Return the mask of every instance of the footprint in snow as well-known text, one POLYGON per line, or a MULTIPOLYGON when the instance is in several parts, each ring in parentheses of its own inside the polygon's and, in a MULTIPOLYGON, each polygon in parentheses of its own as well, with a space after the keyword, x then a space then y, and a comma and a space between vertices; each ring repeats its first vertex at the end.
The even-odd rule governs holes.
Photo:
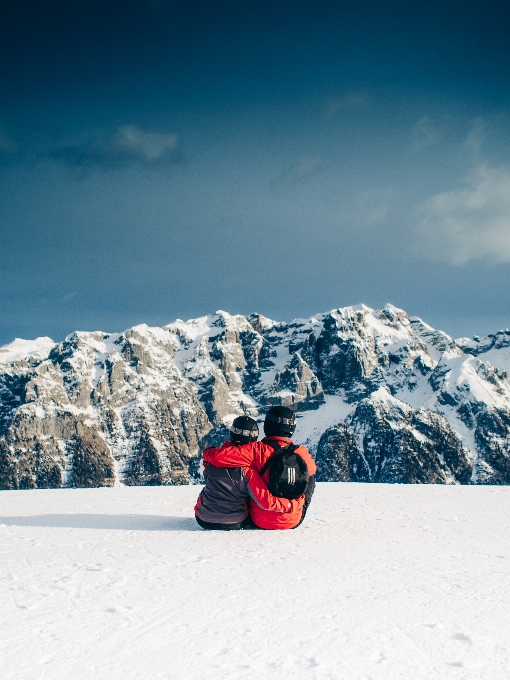
POLYGON ((465 642, 471 645, 472 641, 470 637, 461 633, 457 633, 452 636, 453 641, 454 640, 465 642))

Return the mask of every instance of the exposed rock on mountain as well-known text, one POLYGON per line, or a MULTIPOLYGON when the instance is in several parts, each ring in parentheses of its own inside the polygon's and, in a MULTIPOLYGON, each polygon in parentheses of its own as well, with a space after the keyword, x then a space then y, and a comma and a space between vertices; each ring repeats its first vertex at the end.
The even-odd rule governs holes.
POLYGON ((190 483, 200 479, 200 449, 207 444, 222 441, 233 418, 243 413, 262 419, 269 406, 280 403, 296 409, 298 424, 295 439, 306 443, 316 456, 320 480, 416 483, 510 484, 510 329, 484 338, 455 340, 389 304, 378 312, 362 306, 343 308, 291 323, 276 322, 260 315, 232 316, 224 312, 184 322, 179 320, 163 328, 135 327, 118 334, 76 332, 58 344, 45 337, 32 341, 17 340, 0 349, 0 487, 5 489, 190 483))
POLYGON ((269 406, 281 405, 300 410, 305 410, 318 407, 325 402, 322 386, 320 382, 306 362, 296 351, 290 360, 281 371, 277 371, 273 384, 266 393, 263 402, 269 406))
POLYGON ((470 453, 464 446, 458 434, 452 429, 444 416, 426 409, 415 409, 392 397, 386 388, 382 389, 360 402, 352 415, 348 417, 345 424, 337 425, 327 430, 320 439, 317 453, 318 479, 328 481, 391 482, 398 483, 469 483, 473 469, 470 453))

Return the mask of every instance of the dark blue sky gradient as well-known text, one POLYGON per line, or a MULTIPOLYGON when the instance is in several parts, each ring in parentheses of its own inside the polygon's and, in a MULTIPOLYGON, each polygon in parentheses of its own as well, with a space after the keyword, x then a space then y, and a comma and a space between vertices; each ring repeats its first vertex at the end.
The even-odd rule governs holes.
POLYGON ((58 339, 75 329, 119 330, 136 323, 162 324, 223 309, 237 314, 258 311, 275 318, 287 319, 361 301, 376 307, 390 301, 455 335, 490 332, 510 325, 510 206, 505 197, 510 184, 510 4, 501 2, 293 2, 95 1, 1 1, 0 14, 0 342, 46 334, 58 339), (450 191, 448 200, 433 198, 450 191))

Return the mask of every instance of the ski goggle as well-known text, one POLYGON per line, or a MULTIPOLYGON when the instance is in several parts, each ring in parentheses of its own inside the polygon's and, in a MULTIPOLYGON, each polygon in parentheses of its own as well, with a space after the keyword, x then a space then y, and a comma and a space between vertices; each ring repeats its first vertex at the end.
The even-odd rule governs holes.
POLYGON ((230 428, 230 432, 234 434, 239 436, 250 437, 258 437, 258 429, 255 425, 251 430, 246 430, 238 428, 237 428, 233 426, 230 428))
POLYGON ((292 425, 296 424, 295 423, 295 416, 293 415, 291 419, 279 417, 268 413, 268 414, 265 415, 265 419, 279 424, 292 425))

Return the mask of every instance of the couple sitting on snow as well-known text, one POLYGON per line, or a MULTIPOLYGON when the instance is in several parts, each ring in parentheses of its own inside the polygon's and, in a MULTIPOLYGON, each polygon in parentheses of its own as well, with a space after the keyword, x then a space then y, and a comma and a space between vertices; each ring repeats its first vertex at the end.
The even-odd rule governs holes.
POLYGON ((259 432, 256 421, 246 416, 242 416, 235 419, 230 430, 230 441, 225 441, 221 447, 210 447, 204 450, 203 456, 205 485, 196 503, 195 514, 198 523, 203 529, 232 530, 247 528, 272 529, 294 529, 303 521, 314 490, 316 466, 306 447, 294 445, 290 439, 295 429, 295 415, 291 409, 276 405, 267 412, 264 423, 265 438, 257 442, 259 432))

